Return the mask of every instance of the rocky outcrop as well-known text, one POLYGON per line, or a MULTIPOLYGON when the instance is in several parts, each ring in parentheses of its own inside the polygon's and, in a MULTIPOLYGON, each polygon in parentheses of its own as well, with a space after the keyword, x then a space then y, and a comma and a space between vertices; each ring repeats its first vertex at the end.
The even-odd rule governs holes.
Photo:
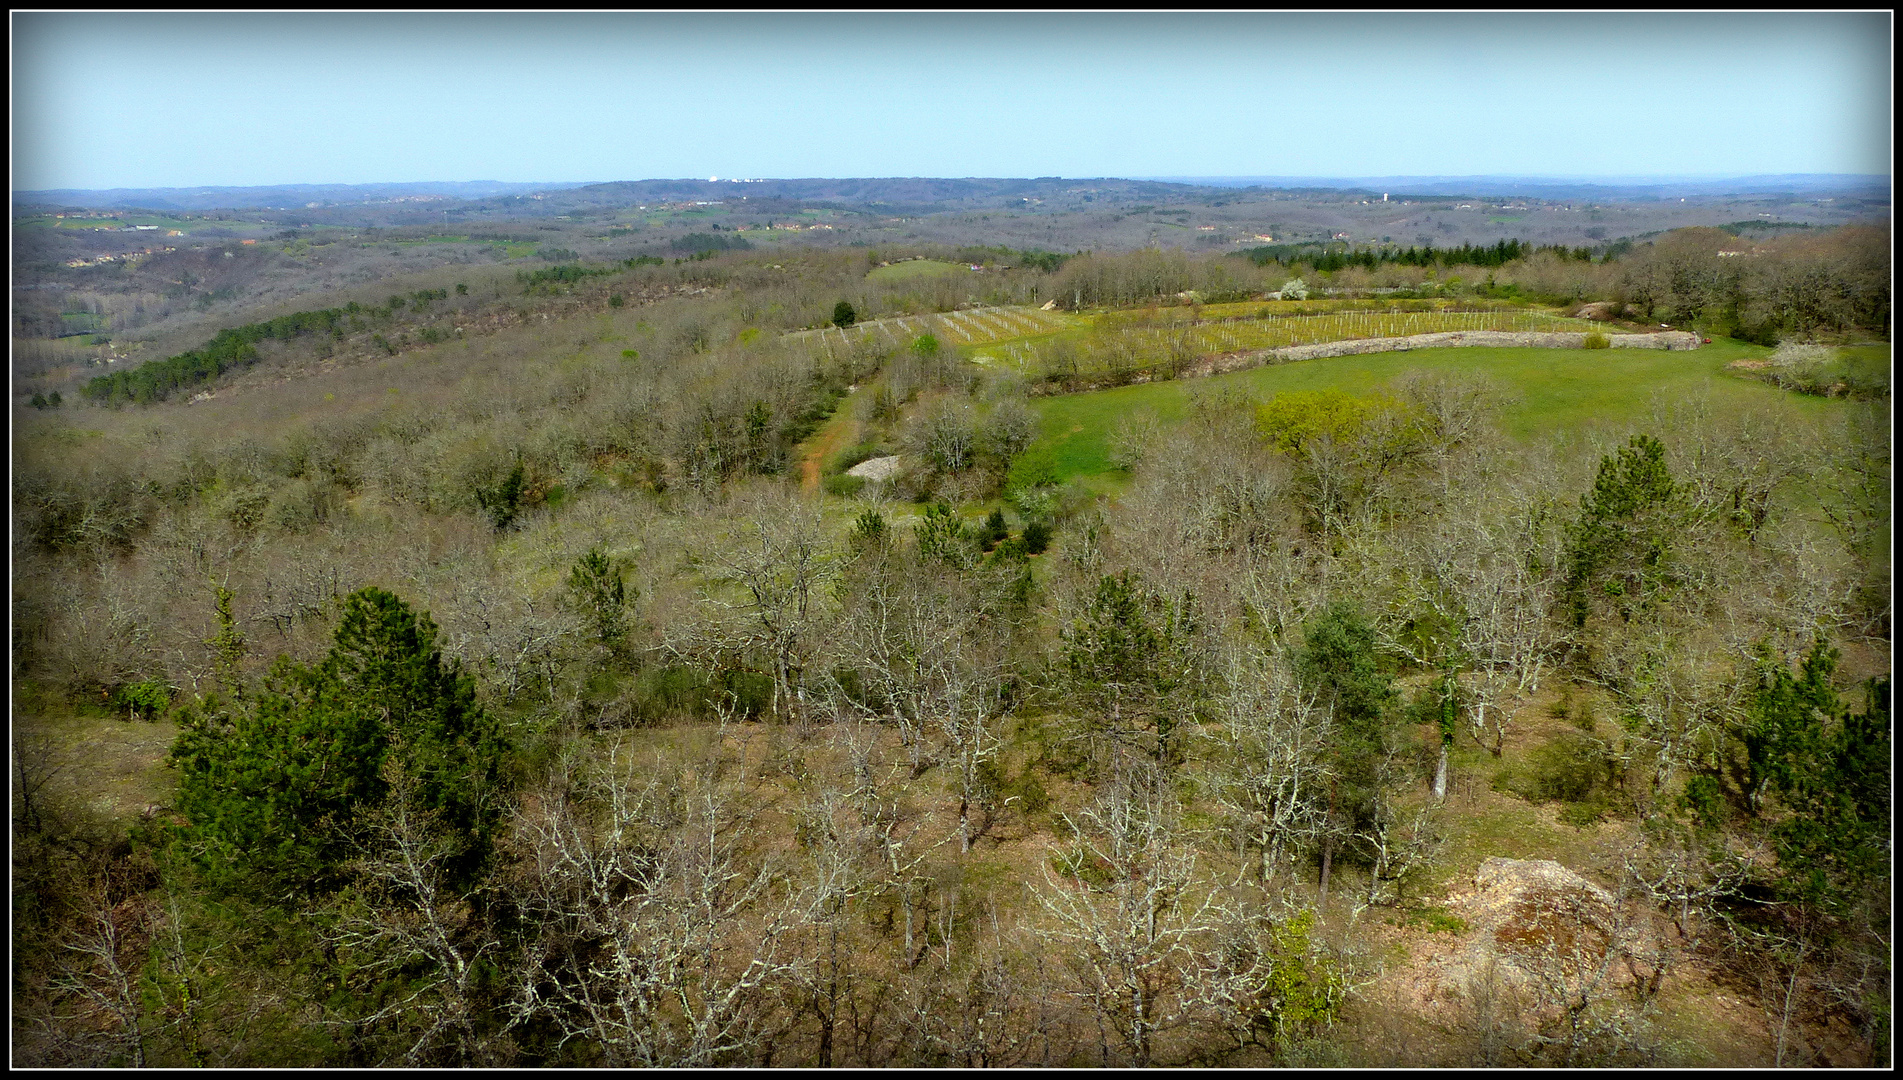
POLYGON ((1642 905, 1622 904, 1611 892, 1552 860, 1487 858, 1476 873, 1473 893, 1452 898, 1449 906, 1467 921, 1470 932, 1465 948, 1448 973, 1456 983, 1468 983, 1476 973, 1496 968, 1513 984, 1554 986, 1595 984, 1607 990, 1638 985, 1654 978, 1658 971, 1658 943, 1652 918, 1642 905))
POLYGON ((895 455, 868 459, 845 471, 847 475, 864 479, 870 485, 879 485, 889 482, 903 470, 902 457, 895 455))

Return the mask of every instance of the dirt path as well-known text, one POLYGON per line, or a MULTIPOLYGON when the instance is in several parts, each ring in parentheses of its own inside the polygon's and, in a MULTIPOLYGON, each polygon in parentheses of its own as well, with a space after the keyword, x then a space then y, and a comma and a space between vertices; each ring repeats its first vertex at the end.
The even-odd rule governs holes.
POLYGON ((852 416, 849 407, 852 398, 850 394, 841 400, 833 415, 805 444, 799 463, 802 489, 809 492, 818 491, 820 484, 822 467, 826 459, 840 447, 853 426, 852 416))

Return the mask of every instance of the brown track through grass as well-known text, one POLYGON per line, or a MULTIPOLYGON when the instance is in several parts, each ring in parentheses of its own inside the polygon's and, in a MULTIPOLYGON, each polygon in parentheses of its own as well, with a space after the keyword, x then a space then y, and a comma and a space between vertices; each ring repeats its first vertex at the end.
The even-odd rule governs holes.
POLYGON ((808 492, 819 491, 822 469, 826 459, 837 450, 853 427, 852 415, 847 407, 852 397, 848 396, 815 435, 807 441, 799 463, 802 489, 808 492))

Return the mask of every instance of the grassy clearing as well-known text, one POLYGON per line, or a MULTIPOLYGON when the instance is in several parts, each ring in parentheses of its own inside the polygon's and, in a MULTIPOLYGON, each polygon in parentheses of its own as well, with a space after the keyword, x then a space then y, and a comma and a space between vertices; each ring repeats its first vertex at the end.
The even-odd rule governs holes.
POLYGON ((163 762, 178 732, 170 720, 149 722, 116 716, 78 715, 53 709, 44 713, 15 712, 13 730, 23 753, 45 763, 51 774, 46 790, 54 802, 75 808, 96 821, 130 824, 148 806, 170 806, 177 776, 163 762))
POLYGON ((967 266, 934 260, 916 259, 875 268, 867 274, 867 279, 876 282, 892 282, 969 273, 967 266))
POLYGON ((1362 394, 1411 369, 1491 375, 1514 395, 1501 420, 1511 436, 1524 440, 1557 432, 1621 431, 1649 419, 1655 400, 1678 401, 1706 392, 1719 408, 1778 403, 1801 415, 1817 416, 1842 407, 1840 402, 1791 394, 1722 371, 1731 360, 1768 356, 1767 349, 1723 339, 1692 353, 1644 349, 1589 350, 1470 348, 1431 349, 1312 360, 1258 368, 1205 379, 1149 383, 1096 392, 1036 399, 1033 403, 1041 415, 1043 435, 1027 452, 1025 469, 1047 467, 1058 480, 1099 477, 1117 472, 1109 459, 1108 436, 1119 418, 1148 409, 1167 424, 1181 418, 1191 395, 1235 391, 1262 401, 1279 392, 1331 389, 1362 394))

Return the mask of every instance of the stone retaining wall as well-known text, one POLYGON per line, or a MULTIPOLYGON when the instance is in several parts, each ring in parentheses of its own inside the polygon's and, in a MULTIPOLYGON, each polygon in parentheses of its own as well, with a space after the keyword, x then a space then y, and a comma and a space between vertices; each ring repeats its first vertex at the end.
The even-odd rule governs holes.
MULTIPOLYGON (((1257 351, 1216 358, 1213 363, 1198 366, 1189 374, 1198 375, 1218 374, 1256 366, 1338 356, 1445 347, 1521 347, 1583 349, 1587 332, 1528 332, 1475 330, 1433 333, 1399 337, 1346 340, 1257 351)), ((1643 334, 1606 334, 1610 347, 1685 350, 1698 348, 1702 340, 1697 334, 1680 331, 1643 334)))

